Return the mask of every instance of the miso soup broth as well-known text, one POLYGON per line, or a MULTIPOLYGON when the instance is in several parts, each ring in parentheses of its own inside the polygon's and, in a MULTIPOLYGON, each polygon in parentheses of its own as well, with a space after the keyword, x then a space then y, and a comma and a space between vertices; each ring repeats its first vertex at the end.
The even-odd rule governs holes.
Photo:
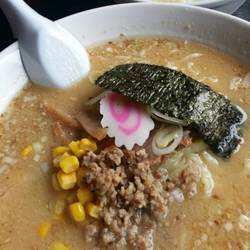
MULTIPOLYGON (((196 132, 184 127, 184 135, 181 144, 171 154, 158 158, 151 153, 151 144, 146 142, 143 146, 127 150, 121 147, 109 148, 114 146, 114 140, 108 136, 100 124, 95 128, 96 123, 85 125, 96 110, 101 119, 98 104, 89 104, 86 110, 86 103, 90 98, 98 95, 104 90, 94 84, 94 80, 108 70, 117 65, 129 63, 142 63, 159 65, 180 71, 198 81, 209 85, 213 90, 226 96, 232 103, 241 107, 250 116, 250 70, 235 59, 219 51, 194 42, 169 39, 124 39, 108 43, 89 49, 92 68, 89 77, 69 89, 62 91, 45 89, 29 84, 11 104, 6 113, 1 116, 0 169, 0 250, 39 250, 50 249, 54 250, 107 249, 148 249, 152 250, 181 249, 250 249, 250 128, 249 119, 239 128, 243 139, 241 144, 228 159, 223 159, 214 154, 204 143, 196 132), (163 160, 175 159, 171 170, 165 168, 154 171, 163 160), (174 170, 183 167, 175 177, 171 177, 174 170), (70 163, 62 164, 63 159, 71 159, 70 163), (203 164, 201 168, 196 168, 196 164, 203 164), (183 154, 189 158, 182 161, 183 154), (205 170, 196 174, 197 169, 205 170), (129 195, 129 184, 132 190, 129 195), (137 181, 140 180, 141 190, 137 181), (115 186, 115 181, 121 184, 115 186), (149 179, 151 184, 146 184, 149 179)), ((159 121, 150 135, 149 142, 162 125, 159 121)))

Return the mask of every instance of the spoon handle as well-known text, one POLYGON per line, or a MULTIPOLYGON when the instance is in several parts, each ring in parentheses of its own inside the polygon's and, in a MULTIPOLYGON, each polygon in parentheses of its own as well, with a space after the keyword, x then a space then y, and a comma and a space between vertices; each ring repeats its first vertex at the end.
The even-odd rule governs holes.
POLYGON ((45 25, 51 21, 44 17, 40 15, 36 12, 30 7, 22 0, 0 0, 0 7, 4 13, 7 18, 9 22, 13 33, 16 38, 21 34, 25 34, 27 30, 29 32, 36 31, 41 25, 45 25))

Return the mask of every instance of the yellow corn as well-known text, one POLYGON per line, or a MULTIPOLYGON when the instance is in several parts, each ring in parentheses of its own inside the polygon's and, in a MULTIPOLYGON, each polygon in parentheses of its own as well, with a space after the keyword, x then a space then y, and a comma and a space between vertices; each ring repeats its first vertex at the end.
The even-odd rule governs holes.
POLYGON ((91 217, 96 218, 94 219, 99 219, 100 215, 101 208, 100 207, 96 205, 91 202, 88 202, 85 206, 86 213, 91 217))
POLYGON ((86 175, 86 171, 82 168, 79 168, 76 174, 77 174, 77 185, 80 186, 82 185, 83 180, 86 175))
POLYGON ((69 206, 69 210, 72 217, 76 222, 82 222, 84 221, 86 217, 83 205, 79 202, 75 202, 77 203, 74 203, 69 206))
POLYGON ((69 174, 65 174, 64 172, 60 171, 57 174, 57 179, 59 184, 62 189, 67 190, 72 189, 75 185, 77 181, 76 173, 74 172, 73 172, 69 174))
POLYGON ((80 146, 80 142, 78 141, 73 141, 68 145, 73 154, 79 158, 84 155, 85 151, 81 149, 80 150, 79 144, 80 146))
POLYGON ((68 147, 60 146, 58 147, 57 147, 53 150, 53 154, 54 158, 56 156, 62 155, 67 152, 68 152, 69 148, 68 150, 68 147))
POLYGON ((80 141, 80 146, 79 144, 80 149, 84 150, 85 151, 93 151, 93 152, 97 150, 97 146, 95 142, 94 141, 90 139, 85 138, 80 141))
POLYGON ((21 152, 21 156, 24 157, 24 158, 29 156, 29 154, 30 156, 33 150, 32 146, 30 145, 28 146, 26 146, 21 152))
POLYGON ((69 248, 63 243, 59 241, 54 241, 52 244, 50 249, 53 250, 69 250, 69 248))
POLYGON ((89 189, 85 187, 82 187, 78 189, 76 194, 78 199, 80 203, 84 205, 85 204, 88 202, 92 201, 93 199, 93 194, 89 189))
POLYGON ((64 153, 64 154, 56 156, 53 160, 53 164, 55 167, 59 167, 59 162, 65 158, 71 155, 67 152, 64 153))
POLYGON ((51 227, 51 224, 47 222, 45 222, 41 224, 38 229, 38 235, 43 238, 46 237, 51 227))
POLYGON ((62 159, 59 163, 59 165, 63 172, 67 174, 71 173, 75 171, 79 168, 79 161, 77 157, 75 156, 67 156, 66 158, 62 159))
POLYGON ((52 176, 52 185, 55 191, 61 191, 61 188, 58 182, 57 176, 58 175, 54 174, 52 176))

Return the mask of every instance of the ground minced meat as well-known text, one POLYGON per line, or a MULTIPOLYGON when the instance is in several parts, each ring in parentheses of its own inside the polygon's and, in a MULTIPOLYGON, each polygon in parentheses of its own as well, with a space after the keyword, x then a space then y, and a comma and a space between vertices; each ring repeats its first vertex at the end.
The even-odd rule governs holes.
POLYGON ((189 182, 194 183, 194 178, 189 176, 186 172, 181 175, 181 180, 176 180, 170 184, 168 180, 168 174, 166 169, 158 169, 152 165, 154 161, 150 160, 144 148, 136 151, 123 150, 114 146, 102 150, 98 155, 90 151, 83 159, 82 164, 86 170, 85 181, 94 193, 96 198, 102 209, 101 215, 102 223, 89 225, 86 229, 86 233, 87 240, 95 240, 99 242, 100 246, 107 247, 115 247, 120 248, 129 245, 134 249, 149 250, 153 250, 153 235, 156 223, 167 216, 169 205, 170 192, 176 187, 186 187, 189 182), (185 178, 189 180, 185 183, 185 178))

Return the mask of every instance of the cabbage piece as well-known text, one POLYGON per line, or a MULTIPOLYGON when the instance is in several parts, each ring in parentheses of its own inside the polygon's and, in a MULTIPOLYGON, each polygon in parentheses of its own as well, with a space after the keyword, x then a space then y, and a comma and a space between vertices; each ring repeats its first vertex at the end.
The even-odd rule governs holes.
POLYGON ((178 177, 182 171, 186 168, 190 166, 194 166, 194 165, 199 169, 200 175, 196 177, 198 177, 203 186, 203 190, 206 196, 211 196, 212 193, 214 188, 214 181, 211 173, 207 167, 207 166, 202 160, 198 153, 193 153, 187 154, 185 155, 183 151, 178 151, 173 157, 166 159, 164 163, 159 166, 167 169, 169 174, 169 177, 172 178, 178 177))

